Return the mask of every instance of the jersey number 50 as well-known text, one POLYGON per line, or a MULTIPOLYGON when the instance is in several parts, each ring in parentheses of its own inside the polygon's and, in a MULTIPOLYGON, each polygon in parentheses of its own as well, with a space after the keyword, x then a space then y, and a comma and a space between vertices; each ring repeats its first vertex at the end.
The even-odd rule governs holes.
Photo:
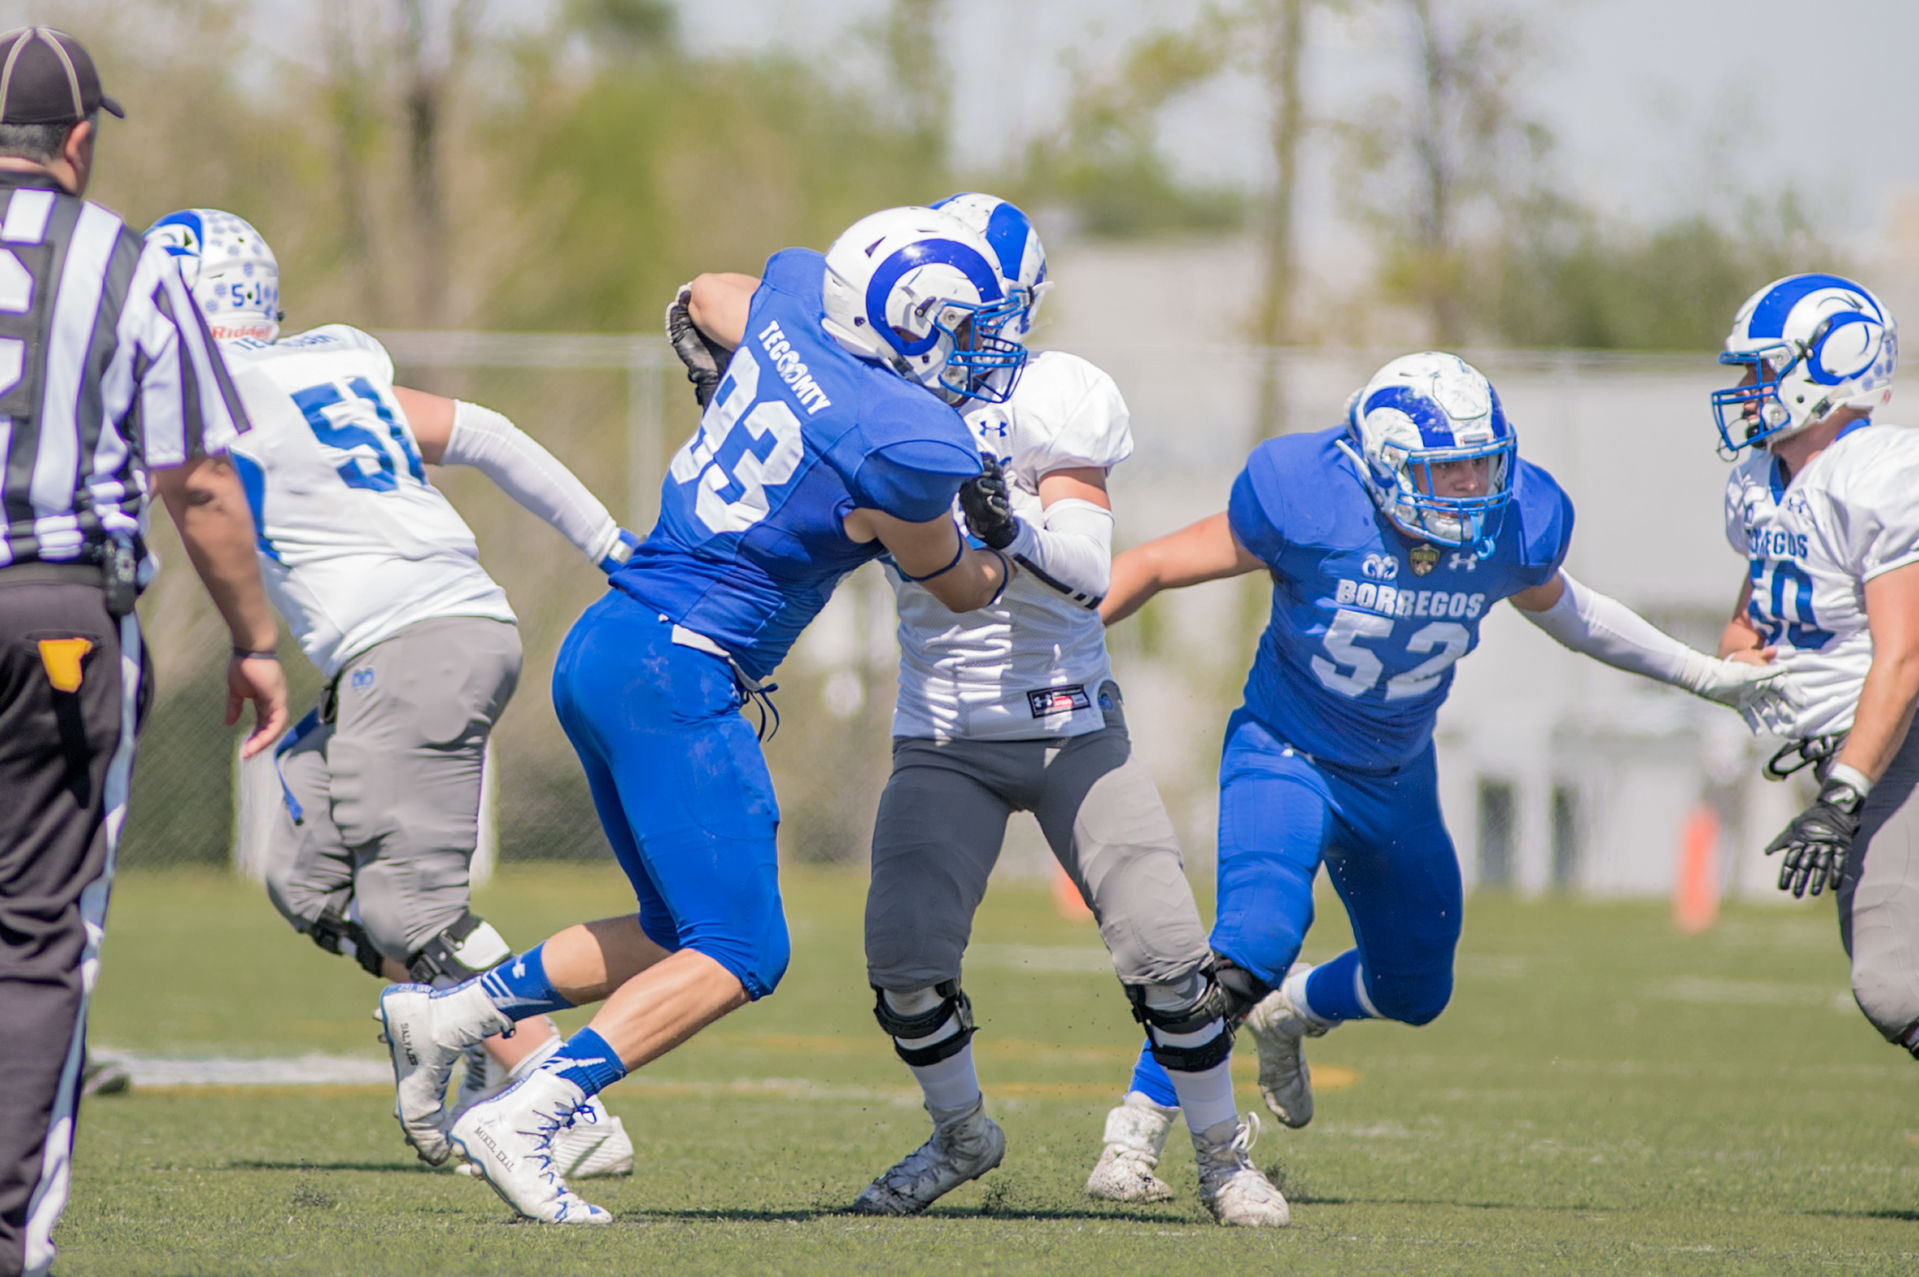
POLYGON ((743 346, 737 350, 697 433, 675 454, 668 471, 679 484, 697 483, 693 512, 701 524, 715 534, 744 531, 765 518, 771 509, 766 490, 792 479, 804 455, 801 425, 793 410, 778 397, 756 402, 762 370, 751 349, 743 346), (753 444, 770 440, 772 446, 762 455, 753 444))
MULTIPOLYGON (((1395 624, 1390 618, 1350 609, 1340 609, 1328 627, 1322 643, 1334 660, 1314 655, 1310 663, 1315 674, 1326 688, 1355 699, 1376 686, 1385 668, 1378 654, 1361 645, 1360 640, 1389 637, 1395 624)), ((1453 621, 1437 621, 1419 628, 1407 638, 1407 651, 1414 654, 1433 652, 1427 660, 1386 680, 1385 700, 1391 701, 1427 693, 1435 689, 1443 672, 1468 650, 1471 638, 1465 626, 1453 621)))

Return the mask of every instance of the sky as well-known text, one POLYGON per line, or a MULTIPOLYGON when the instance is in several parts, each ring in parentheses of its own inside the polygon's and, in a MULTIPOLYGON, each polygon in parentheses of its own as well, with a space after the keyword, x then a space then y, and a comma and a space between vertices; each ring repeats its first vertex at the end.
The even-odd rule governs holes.
MULTIPOLYGON (((1919 2, 1912 0, 1481 0, 1458 0, 1519 13, 1531 26, 1540 57, 1522 95, 1528 109, 1555 133, 1554 163, 1563 182, 1584 201, 1614 216, 1649 222, 1698 211, 1737 192, 1771 193, 1791 184, 1819 199, 1821 223, 1844 236, 1868 233, 1881 219, 1889 192, 1919 186, 1919 78, 1911 64, 1919 45, 1919 2)), ((1056 123, 1070 90, 1069 59, 1107 66, 1128 39, 1153 28, 1190 21, 1201 0, 959 0, 950 24, 961 157, 987 170, 1017 152, 1023 139, 1056 123)), ((876 26, 887 0, 691 0, 680 5, 682 34, 694 50, 736 50, 779 46, 848 63, 877 78, 878 65, 861 33, 876 26)), ((1167 112, 1162 137, 1186 174, 1209 182, 1266 182, 1261 102, 1255 85, 1227 82, 1167 112)), ((1400 31, 1377 0, 1352 18, 1316 14, 1306 66, 1309 111, 1337 119, 1401 74, 1400 31)), ((1331 166, 1322 146, 1307 180, 1308 236, 1334 216, 1331 166)))

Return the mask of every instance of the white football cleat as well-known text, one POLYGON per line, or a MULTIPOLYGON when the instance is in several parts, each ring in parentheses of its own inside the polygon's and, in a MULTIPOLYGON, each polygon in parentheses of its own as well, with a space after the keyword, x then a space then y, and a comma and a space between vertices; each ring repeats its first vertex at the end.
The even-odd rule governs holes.
POLYGON ((1106 1116, 1103 1150, 1086 1184, 1086 1193, 1095 1198, 1118 1202, 1143 1203, 1167 1200, 1174 1196, 1173 1189, 1154 1173, 1170 1128, 1181 1112, 1178 1107, 1160 1106, 1143 1093, 1132 1091, 1106 1116))
POLYGON ((1198 1165, 1200 1198, 1219 1223, 1230 1226, 1251 1227, 1284 1227, 1290 1223, 1290 1209, 1280 1191, 1252 1164, 1249 1151, 1259 1132, 1257 1116, 1249 1114, 1245 1122, 1232 1117, 1192 1136, 1198 1165))
POLYGON ((451 1154, 445 1130, 444 1100, 450 1072, 466 1047, 512 1026, 512 1021, 494 1006, 476 979, 440 992, 425 984, 389 985, 381 996, 377 1013, 384 1027, 382 1038, 388 1045, 395 1076, 396 1098, 394 1111, 405 1136, 423 1161, 439 1166, 451 1154))
POLYGON ((920 1213, 940 1197, 965 1182, 976 1179, 1000 1165, 1005 1149, 1005 1137, 999 1125, 983 1114, 983 1099, 958 1117, 936 1125, 932 1138, 874 1180, 850 1206, 854 1213, 881 1215, 908 1215, 920 1213))
MULTIPOLYGON (((552 1157, 561 1176, 567 1180, 628 1175, 632 1173, 635 1157, 634 1146, 619 1117, 608 1114, 596 1095, 589 1099, 586 1106, 595 1112, 555 1135, 552 1144, 552 1157)), ((459 1162, 454 1169, 461 1174, 478 1177, 479 1171, 471 1162, 459 1162)), ((454 1125, 465 1111, 454 1113, 454 1125)))
POLYGON ((580 1088, 554 1072, 540 1068, 494 1096, 473 1106, 454 1124, 448 1140, 506 1203, 526 1218, 553 1224, 609 1224, 612 1214, 571 1192, 553 1154, 555 1138, 576 1124, 593 1124, 596 1115, 580 1088))
MULTIPOLYGON (((1311 1122, 1315 1110, 1309 1068, 1303 1052, 1303 1038, 1323 1036, 1332 1026, 1315 1021, 1293 1002, 1282 986, 1267 995, 1248 1014, 1244 1022, 1254 1039, 1259 1061, 1258 1086, 1268 1108, 1282 1123, 1293 1128, 1302 1128, 1311 1122)), ((1312 965, 1303 962, 1292 965, 1287 978, 1312 970, 1312 965)))

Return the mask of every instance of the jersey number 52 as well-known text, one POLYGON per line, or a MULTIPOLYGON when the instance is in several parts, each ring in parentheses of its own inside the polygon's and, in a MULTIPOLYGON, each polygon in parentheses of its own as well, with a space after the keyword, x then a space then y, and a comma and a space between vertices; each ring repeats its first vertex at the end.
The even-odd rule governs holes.
POLYGON ((675 455, 668 470, 672 479, 681 485, 696 484, 693 515, 713 534, 744 531, 765 518, 771 509, 766 489, 784 484, 794 476, 804 455, 800 420, 789 406, 778 397, 757 400, 762 370, 751 349, 743 346, 736 351, 697 432, 675 455), (770 442, 763 454, 758 446, 770 442))
MULTIPOLYGON (((1322 643, 1333 660, 1318 656, 1311 657, 1311 669, 1326 688, 1354 699, 1374 688, 1385 669, 1380 656, 1361 644, 1361 640, 1389 637, 1394 627, 1393 619, 1351 609, 1340 609, 1328 626, 1322 643)), ((1416 630, 1407 638, 1407 651, 1412 654, 1433 653, 1428 659, 1386 680, 1385 700, 1392 701, 1433 691, 1444 672, 1470 647, 1470 636, 1465 626, 1453 621, 1435 621, 1416 630)))

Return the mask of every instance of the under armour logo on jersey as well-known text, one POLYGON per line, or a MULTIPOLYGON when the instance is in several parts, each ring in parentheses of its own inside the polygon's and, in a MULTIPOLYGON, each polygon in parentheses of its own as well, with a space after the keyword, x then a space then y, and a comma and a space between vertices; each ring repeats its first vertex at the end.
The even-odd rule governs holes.
POLYGON ((1396 556, 1377 553, 1368 553, 1363 561, 1361 570, 1364 577, 1374 580, 1392 580, 1396 578, 1399 568, 1399 561, 1396 556))
POLYGON ((1479 561, 1477 555, 1470 551, 1455 551, 1448 556, 1447 565, 1449 569, 1475 572, 1479 561))
POLYGON ((976 431, 983 437, 990 434, 1003 440, 1010 432, 1010 424, 1003 420, 981 421, 975 424, 976 431))
POLYGON ((351 675, 351 686, 356 690, 363 690, 374 685, 376 678, 375 670, 369 667, 353 671, 351 675))

